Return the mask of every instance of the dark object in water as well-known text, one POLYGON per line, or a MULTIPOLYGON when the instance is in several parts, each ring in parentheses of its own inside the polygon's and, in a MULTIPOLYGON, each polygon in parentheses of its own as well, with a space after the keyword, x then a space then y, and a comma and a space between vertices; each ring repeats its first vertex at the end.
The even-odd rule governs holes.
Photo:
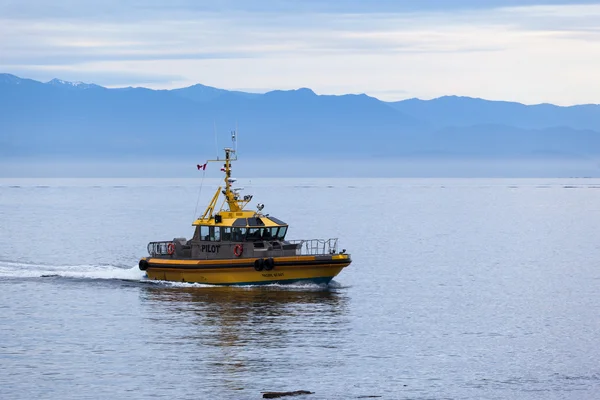
POLYGON ((270 399, 274 398, 278 398, 286 396, 294 396, 311 394, 315 393, 313 392, 302 390, 297 390, 299 391, 285 392, 263 392, 263 398, 270 399))

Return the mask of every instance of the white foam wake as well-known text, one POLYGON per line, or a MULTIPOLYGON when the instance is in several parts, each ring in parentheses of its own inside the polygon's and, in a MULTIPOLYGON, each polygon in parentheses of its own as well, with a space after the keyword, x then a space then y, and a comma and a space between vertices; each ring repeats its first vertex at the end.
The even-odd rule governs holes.
MULTIPOLYGON (((308 282, 284 283, 256 284, 246 284, 238 286, 234 284, 230 286, 240 290, 253 290, 257 289, 270 290, 268 289, 276 290, 299 291, 319 291, 334 287, 342 287, 336 282, 333 281, 328 284, 320 284, 308 282)), ((154 284, 161 284, 166 286, 187 288, 196 287, 204 287, 208 288, 223 287, 223 285, 185 282, 166 281, 158 280, 151 281, 148 281, 154 284)))
MULTIPOLYGON (((68 278, 91 279, 105 279, 109 280, 114 279, 136 281, 146 280, 146 274, 136 266, 131 268, 108 265, 61 265, 39 264, 0 260, 0 278, 4 277, 13 278, 30 278, 49 277, 56 276, 68 278)), ((240 287, 246 289, 258 288, 279 290, 318 291, 326 289, 343 287, 336 281, 332 281, 328 284, 319 284, 308 282, 299 282, 282 284, 274 283, 263 285, 259 284, 255 285, 245 285, 240 287)), ((192 283, 161 281, 147 281, 152 283, 175 287, 215 287, 220 285, 210 285, 199 283, 192 283)))
POLYGON ((139 270, 137 266, 132 268, 120 267, 109 265, 53 265, 35 264, 0 260, 0 277, 27 278, 32 278, 46 276, 57 276, 73 278, 102 279, 142 280, 145 276, 145 272, 139 270))

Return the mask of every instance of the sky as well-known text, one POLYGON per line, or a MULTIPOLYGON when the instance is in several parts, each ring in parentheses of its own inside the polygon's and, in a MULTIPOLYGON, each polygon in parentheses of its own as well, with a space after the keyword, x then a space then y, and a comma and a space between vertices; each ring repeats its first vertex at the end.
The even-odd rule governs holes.
POLYGON ((199 83, 220 88, 254 92, 309 87, 319 94, 364 93, 388 101, 417 97, 427 99, 448 95, 455 95, 521 102, 526 104, 549 103, 567 105, 600 102, 600 1, 554 0, 380 0, 307 0, 299 1, 265 0, 254 2, 243 0, 0 0, 0 72, 43 81, 55 78, 99 84, 107 87, 140 86, 161 89, 184 87, 199 83))

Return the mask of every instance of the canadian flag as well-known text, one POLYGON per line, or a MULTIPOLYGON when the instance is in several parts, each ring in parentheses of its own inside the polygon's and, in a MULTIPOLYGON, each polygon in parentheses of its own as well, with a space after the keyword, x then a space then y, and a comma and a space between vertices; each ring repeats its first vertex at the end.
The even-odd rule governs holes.
POLYGON ((202 170, 200 169, 204 170, 206 169, 207 163, 206 163, 202 165, 198 164, 197 167, 198 170, 202 170))

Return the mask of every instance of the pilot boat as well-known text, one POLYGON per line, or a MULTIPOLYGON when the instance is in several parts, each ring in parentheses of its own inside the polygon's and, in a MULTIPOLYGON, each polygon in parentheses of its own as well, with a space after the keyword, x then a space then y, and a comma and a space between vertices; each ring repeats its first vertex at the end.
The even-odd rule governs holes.
POLYGON ((252 201, 252 195, 240 195, 240 189, 231 187, 235 180, 231 176, 232 171, 231 162, 238 160, 235 148, 224 148, 225 159, 206 161, 223 163, 224 185, 218 188, 203 215, 191 223, 195 228, 192 239, 176 238, 170 241, 150 242, 147 247, 149 255, 139 260, 139 269, 146 272, 148 279, 218 285, 243 285, 284 284, 300 282, 327 284, 352 262, 345 249, 338 251, 338 239, 287 240, 288 224, 279 219, 262 212, 264 204, 257 204, 256 211, 244 209, 252 201), (224 198, 221 208, 216 209, 221 194, 224 198))

